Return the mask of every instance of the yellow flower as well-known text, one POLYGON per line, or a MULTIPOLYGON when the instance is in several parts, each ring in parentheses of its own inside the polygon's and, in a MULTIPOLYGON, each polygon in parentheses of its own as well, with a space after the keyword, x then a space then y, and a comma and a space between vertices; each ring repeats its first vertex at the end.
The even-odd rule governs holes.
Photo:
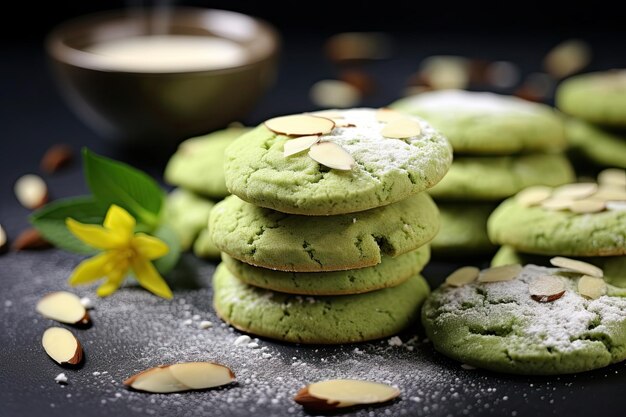
POLYGON ((158 296, 165 298, 172 298, 173 294, 168 286, 154 266, 151 261, 167 254, 169 250, 168 246, 161 240, 143 233, 134 233, 136 221, 127 211, 116 205, 111 205, 107 212, 103 226, 81 223, 71 218, 66 218, 66 224, 71 233, 87 245, 102 250, 103 252, 80 263, 74 270, 69 279, 71 285, 85 284, 106 277, 106 282, 99 287, 96 293, 100 296, 108 296, 117 290, 130 270, 132 270, 140 285, 158 296))

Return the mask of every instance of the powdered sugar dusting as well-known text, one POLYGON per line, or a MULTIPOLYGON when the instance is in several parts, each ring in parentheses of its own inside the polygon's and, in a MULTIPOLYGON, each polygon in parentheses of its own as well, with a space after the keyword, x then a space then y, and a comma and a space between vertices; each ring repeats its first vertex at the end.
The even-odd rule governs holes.
POLYGON ((541 275, 559 273, 560 269, 527 265, 515 280, 483 284, 477 282, 458 288, 450 288, 441 295, 442 306, 438 308, 439 318, 446 315, 465 316, 472 315, 472 321, 484 314, 484 324, 487 329, 492 321, 500 321, 505 317, 511 317, 514 322, 514 332, 505 336, 512 339, 512 349, 522 352, 527 351, 530 346, 534 347, 555 349, 561 352, 567 352, 579 349, 586 343, 591 329, 598 332, 606 331, 613 326, 624 327, 626 320, 626 298, 603 296, 595 300, 589 300, 579 295, 576 288, 578 280, 561 276, 567 290, 562 297, 552 302, 537 302, 531 298, 528 288, 529 283, 535 278, 541 275))
POLYGON ((402 101, 403 105, 411 106, 418 110, 426 112, 448 112, 461 111, 470 114, 485 115, 515 113, 525 113, 534 114, 543 109, 537 105, 515 97, 507 96, 484 92, 472 92, 460 90, 443 90, 424 93, 409 98, 402 101))
POLYGON ((438 166, 437 171, 446 170, 451 158, 451 152, 442 151, 449 146, 446 139, 424 120, 411 116, 407 116, 419 121, 421 128, 421 133, 417 136, 401 139, 393 139, 384 137, 381 133, 386 124, 378 121, 376 115, 377 110, 371 109, 350 109, 352 110, 336 111, 341 114, 346 122, 354 127, 337 127, 329 134, 322 136, 322 141, 329 141, 339 144, 351 154, 361 169, 366 169, 374 175, 379 176, 394 170, 400 170, 414 172, 424 176, 423 170, 433 163, 438 166))

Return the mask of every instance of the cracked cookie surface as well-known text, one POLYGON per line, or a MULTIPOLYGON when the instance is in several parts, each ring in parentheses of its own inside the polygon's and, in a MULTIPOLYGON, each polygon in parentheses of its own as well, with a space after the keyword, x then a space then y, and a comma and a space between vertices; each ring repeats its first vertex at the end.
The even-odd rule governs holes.
POLYGON ((524 253, 569 256, 617 256, 626 254, 626 210, 609 210, 596 213, 578 214, 567 211, 549 211, 538 206, 530 207, 523 207, 513 197, 505 201, 493 212, 488 221, 488 233, 492 242, 501 245, 509 245, 524 253))
POLYGON ((465 154, 477 154, 506 155, 524 152, 550 152, 562 150, 566 147, 562 120, 552 108, 543 104, 533 103, 514 97, 490 93, 453 90, 445 90, 425 93, 399 100, 390 106, 394 109, 422 117, 429 121, 449 139, 455 152, 465 154))
POLYGON ((262 125, 237 140, 226 150, 225 169, 226 183, 230 191, 244 200, 259 206, 275 209, 281 212, 308 215, 332 215, 362 211, 394 203, 431 187, 445 175, 452 161, 452 150, 447 140, 427 123, 420 120, 421 132, 418 136, 401 139, 384 138, 381 133, 385 124, 377 121, 375 109, 355 109, 337 112, 343 115, 345 123, 350 123, 355 127, 337 127, 329 134, 321 136, 322 140, 336 143, 345 149, 354 159, 356 165, 352 170, 344 171, 327 168, 312 160, 305 151, 288 157, 283 156, 283 148, 288 137, 275 134, 262 125))
POLYGON ((500 372, 523 374, 560 374, 582 372, 603 367, 626 359, 626 298, 606 295, 594 300, 586 299, 577 293, 575 278, 563 277, 566 289, 564 295, 555 301, 542 303, 531 299, 527 285, 536 277, 548 274, 559 274, 559 269, 527 265, 516 279, 504 282, 482 283, 475 282, 458 288, 443 286, 432 293, 425 303, 422 312, 422 322, 430 339, 438 351, 454 359, 473 366, 500 372))
POLYGON ((388 288, 363 294, 332 296, 298 296, 269 291, 244 284, 232 275, 222 263, 217 269, 213 278, 214 297, 213 304, 218 315, 237 329, 260 336, 296 343, 309 343, 334 344, 358 342, 386 337, 401 331, 419 317, 420 307, 429 292, 428 283, 419 275, 415 275, 396 287, 388 288))
POLYGON ((167 164, 164 174, 164 178, 166 182, 212 198, 221 199, 229 194, 225 183, 223 167, 224 163, 224 151, 236 138, 249 131, 251 128, 231 127, 226 129, 203 136, 192 138, 182 142, 167 164))
POLYGON ((361 268, 380 264, 383 255, 396 256, 412 251, 429 242, 435 235, 439 227, 439 217, 437 207, 427 194, 420 193, 397 203, 362 212, 333 216, 306 216, 287 214, 263 208, 247 203, 235 196, 231 196, 214 206, 209 221, 209 229, 213 241, 219 249, 234 258, 255 266, 284 271, 305 272, 334 271, 361 268))
POLYGON ((395 286, 400 284, 421 271, 430 258, 430 247, 426 245, 414 251, 393 258, 383 255, 381 263, 375 266, 344 271, 326 272, 312 272, 302 273, 277 271, 264 268, 255 267, 234 259, 225 254, 222 255, 222 261, 232 274, 245 283, 258 287, 291 294, 310 295, 327 295, 358 294, 395 286))
POLYGON ((460 157, 456 158, 448 173, 441 182, 427 192, 436 199, 451 201, 457 200, 470 201, 498 201, 515 194, 525 188, 536 185, 557 186, 574 181, 574 171, 569 161, 565 156, 558 154, 528 154, 530 155, 483 157, 460 157))

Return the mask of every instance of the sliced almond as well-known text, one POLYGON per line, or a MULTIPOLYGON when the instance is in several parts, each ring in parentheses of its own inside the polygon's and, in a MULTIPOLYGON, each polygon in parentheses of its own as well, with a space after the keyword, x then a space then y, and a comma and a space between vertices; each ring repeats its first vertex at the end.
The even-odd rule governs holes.
POLYGON ((309 93, 311 101, 320 107, 347 108, 355 106, 361 99, 361 92, 351 84, 340 80, 335 80, 327 79, 316 82, 311 88, 309 93))
POLYGON ((575 213, 583 214, 588 213, 595 213, 600 212, 606 209, 606 205, 604 201, 588 199, 581 200, 577 200, 573 201, 569 207, 569 210, 575 213))
POLYGON ((456 287, 460 287, 475 281, 481 271, 477 268, 472 266, 466 266, 460 268, 456 270, 452 273, 446 278, 445 283, 450 286, 456 287))
POLYGON ((53 246, 46 240, 43 237, 36 228, 30 228, 21 232, 14 240, 12 245, 12 249, 16 251, 29 250, 36 250, 47 249, 53 246))
POLYGON ((81 303, 79 297, 74 294, 64 291, 60 291, 47 294, 37 303, 36 310, 45 317, 62 323, 86 325, 90 322, 89 314, 81 303))
POLYGON ((340 170, 350 170, 354 168, 355 164, 355 160, 346 150, 336 143, 330 142, 319 142, 311 145, 308 155, 317 162, 329 168, 340 170))
POLYGON ((40 166, 42 170, 47 173, 54 173, 68 165, 72 162, 74 154, 72 149, 69 145, 63 144, 57 144, 49 148, 44 155, 41 161, 40 166))
POLYGON ((1 224, 0 226, 0 254, 4 253, 7 251, 8 247, 8 241, 6 233, 1 224))
POLYGON ((597 192, 590 197, 591 199, 603 201, 626 201, 626 188, 613 185, 603 185, 599 187, 597 192))
POLYGON ((489 268, 484 270, 480 272, 478 278, 478 282, 494 282, 509 281, 513 279, 519 275, 523 268, 520 264, 509 264, 511 265, 506 265, 489 268))
POLYGON ((591 60, 591 48, 589 44, 581 40, 575 39, 570 39, 559 44, 549 51, 544 60, 544 67, 549 74, 555 78, 559 79, 564 78, 581 70, 587 66, 591 60))
POLYGON ((172 393, 190 390, 190 388, 175 378, 166 365, 149 369, 141 372, 130 377, 123 382, 124 385, 136 390, 154 393, 172 393))
POLYGON ((314 144, 320 140, 320 136, 304 136, 286 141, 284 145, 284 156, 287 157, 304 151, 310 148, 314 144))
POLYGON ((626 201, 610 201, 606 202, 606 208, 611 211, 626 211, 626 201))
POLYGON ((596 183, 587 182, 589 183, 576 183, 563 185, 554 189, 553 196, 556 198, 568 199, 573 200, 583 199, 590 196, 595 193, 599 189, 596 183))
POLYGON ((566 198, 561 198, 553 196, 546 200, 540 203, 541 208, 552 211, 561 211, 569 209, 573 201, 573 200, 566 198))
POLYGON ((596 299, 606 294, 607 292, 607 286, 604 279, 586 275, 584 275, 579 279, 578 284, 578 293, 590 299, 596 299))
POLYGON ((303 114, 299 115, 293 115, 278 117, 268 120, 264 124, 267 128, 275 133, 290 136, 298 136, 321 135, 326 134, 331 132, 335 126, 335 124, 331 119, 310 115, 303 114))
POLYGON ((28 174, 21 177, 15 182, 14 189, 17 200, 26 208, 32 210, 40 207, 46 204, 48 200, 48 189, 43 179, 35 174, 28 174))
POLYGON ((519 204, 525 207, 529 207, 538 205, 548 199, 552 194, 552 188, 545 186, 533 186, 525 189, 519 192, 515 197, 515 201, 519 204))
POLYGON ((383 123, 387 123, 400 118, 406 118, 406 115, 400 112, 391 109, 385 108, 381 108, 376 111, 376 117, 377 121, 383 123))
POLYGON ((204 389, 216 387, 229 384, 235 381, 235 376, 231 369, 221 364, 206 362, 189 362, 171 365, 169 369, 173 376, 184 385, 192 389, 204 389))
POLYGON ((53 327, 47 329, 44 333, 42 339, 42 345, 47 354, 56 362, 61 365, 77 365, 83 360, 83 350, 81 344, 73 334, 69 330, 58 327, 53 327))
POLYGON ((565 286, 563 280, 559 277, 552 275, 543 275, 532 280, 529 285, 529 291, 531 296, 535 301, 542 302, 550 302, 562 297, 565 291, 565 286))
POLYGON ((598 174, 598 183, 602 186, 614 186, 619 187, 626 188, 626 170, 622 169, 614 168, 610 168, 602 171, 598 174))
POLYGON ((394 119, 388 122, 382 130, 381 133, 384 137, 389 138, 402 139, 416 136, 420 135, 421 131, 421 127, 419 122, 415 120, 404 117, 394 119))
POLYGON ((127 386, 136 390, 157 393, 170 393, 191 390, 207 389, 225 385, 235 381, 235 376, 229 368, 219 364, 207 362, 190 362, 171 365, 166 365, 153 368, 143 371, 126 379, 123 383, 127 386))
POLYGON ((309 385, 301 389, 293 399, 307 409, 318 411, 327 411, 354 406, 384 403, 392 400, 400 395, 400 391, 396 388, 385 384, 367 381, 342 379, 317 382, 309 385))
POLYGON ((575 272, 594 277, 601 278, 604 276, 603 270, 592 264, 582 261, 568 258, 564 257, 554 257, 550 259, 550 263, 554 266, 565 269, 575 272))

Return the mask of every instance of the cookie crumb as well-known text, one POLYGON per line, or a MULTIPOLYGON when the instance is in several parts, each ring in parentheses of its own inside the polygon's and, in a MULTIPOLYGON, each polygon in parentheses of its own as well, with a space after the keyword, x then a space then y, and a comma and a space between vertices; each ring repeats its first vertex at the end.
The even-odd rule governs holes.
POLYGON ((89 310, 94 308, 94 305, 91 299, 87 297, 83 297, 79 299, 81 304, 85 309, 89 310))
POLYGON ((397 336, 394 336, 389 339, 388 338, 388 342, 389 346, 402 346, 403 344, 402 340, 397 336))
POLYGON ((234 345, 237 346, 248 345, 250 342, 251 344, 251 339, 249 336, 245 335, 241 335, 234 341, 234 345))
POLYGON ((210 321, 204 320, 199 323, 199 328, 202 329, 207 329, 213 327, 213 323, 210 321))

